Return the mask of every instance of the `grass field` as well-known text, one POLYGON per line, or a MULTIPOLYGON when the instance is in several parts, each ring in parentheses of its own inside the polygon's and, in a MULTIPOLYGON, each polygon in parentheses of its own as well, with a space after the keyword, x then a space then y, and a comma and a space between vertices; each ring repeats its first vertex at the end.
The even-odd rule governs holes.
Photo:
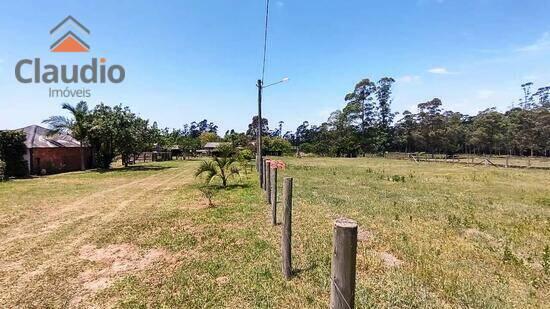
POLYGON ((285 158, 289 168, 281 174, 295 177, 293 240, 295 278, 287 282, 281 277, 279 248, 280 226, 270 226, 269 209, 264 202, 254 174, 245 175, 230 188, 219 191, 214 198, 215 208, 208 208, 198 189, 199 181, 192 176, 199 161, 176 161, 144 165, 130 170, 118 169, 103 173, 91 171, 0 183, 0 307, 98 307, 267 308, 325 308, 328 304, 333 219, 343 216, 357 220, 360 226, 357 265, 356 307, 475 307, 482 308, 543 307, 550 302, 550 252, 544 253, 550 242, 550 171, 540 170, 503 169, 371 158, 365 159, 285 158))

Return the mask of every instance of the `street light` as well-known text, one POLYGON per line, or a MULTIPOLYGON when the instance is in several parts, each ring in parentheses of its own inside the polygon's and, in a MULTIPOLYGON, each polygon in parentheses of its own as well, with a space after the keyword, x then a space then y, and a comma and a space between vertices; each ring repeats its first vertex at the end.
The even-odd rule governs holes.
POLYGON ((257 144, 256 167, 259 174, 259 179, 261 184, 263 176, 264 171, 263 169, 263 165, 261 164, 262 160, 262 128, 263 130, 262 121, 262 115, 261 111, 262 97, 263 89, 268 87, 288 81, 290 78, 286 77, 281 80, 277 82, 263 86, 263 80, 257 80, 258 94, 258 121, 257 140, 257 144))

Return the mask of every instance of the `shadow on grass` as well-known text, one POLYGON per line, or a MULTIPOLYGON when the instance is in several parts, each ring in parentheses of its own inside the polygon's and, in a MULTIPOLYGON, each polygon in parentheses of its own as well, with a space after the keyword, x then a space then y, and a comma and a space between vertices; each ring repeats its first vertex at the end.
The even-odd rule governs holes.
POLYGON ((138 172, 145 171, 159 171, 169 169, 173 168, 172 167, 164 166, 151 165, 147 165, 145 166, 130 166, 121 168, 107 169, 96 169, 96 172, 101 173, 116 173, 132 171, 138 172))
POLYGON ((311 265, 305 268, 298 268, 292 269, 292 277, 300 277, 302 273, 311 271, 317 268, 318 266, 318 264, 316 263, 312 263, 311 265))
POLYGON ((243 184, 230 184, 228 185, 224 188, 220 186, 220 189, 224 189, 228 191, 234 190, 237 189, 241 189, 250 188, 252 184, 246 183, 243 184))

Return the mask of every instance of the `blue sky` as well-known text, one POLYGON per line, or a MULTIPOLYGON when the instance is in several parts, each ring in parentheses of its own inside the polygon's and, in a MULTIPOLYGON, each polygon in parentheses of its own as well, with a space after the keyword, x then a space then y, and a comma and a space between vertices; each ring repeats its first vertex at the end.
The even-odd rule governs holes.
MULTIPOLYGON (((343 98, 361 78, 377 79, 389 75, 396 79, 393 109, 402 112, 434 97, 440 97, 448 109, 470 113, 494 106, 502 110, 512 105, 521 95, 520 83, 531 81, 540 86, 550 85, 550 0, 402 0, 378 1, 356 0, 337 1, 271 0, 270 31, 266 83, 288 76, 291 81, 265 90, 264 114, 273 128, 279 120, 285 121, 285 130, 294 130, 304 119, 316 124, 326 120, 330 112, 343 106, 343 98)), ((256 111, 256 80, 260 77, 263 37, 264 0, 126 1, 2 1, 0 9, 0 128, 15 128, 38 123, 49 116, 60 113, 60 103, 68 100, 48 98, 48 85, 23 85, 15 81, 14 65, 19 59, 40 57, 43 63, 86 64, 93 57, 106 57, 109 64, 121 64, 127 69, 124 83, 93 86, 77 85, 71 88, 92 88, 91 106, 99 103, 128 105, 143 117, 158 121, 160 126, 180 127, 185 123, 206 118, 219 124, 221 131, 232 128, 244 131, 256 111), (91 35, 84 37, 91 47, 90 54, 53 54, 48 49, 53 40, 48 31, 70 13, 91 30, 91 35)))

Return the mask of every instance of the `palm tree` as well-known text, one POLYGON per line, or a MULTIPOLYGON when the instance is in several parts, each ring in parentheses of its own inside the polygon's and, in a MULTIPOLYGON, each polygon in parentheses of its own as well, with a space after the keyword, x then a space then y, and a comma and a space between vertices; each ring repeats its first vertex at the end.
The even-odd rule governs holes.
POLYGON ((84 141, 88 138, 89 128, 89 113, 87 103, 81 100, 75 107, 67 103, 62 103, 62 109, 69 111, 72 117, 72 119, 62 116, 52 116, 42 122, 49 125, 52 134, 63 133, 69 134, 80 142, 81 170, 85 170, 84 148, 83 145, 84 141))
POLYGON ((220 178, 222 181, 222 187, 226 188, 227 184, 227 180, 231 177, 240 173, 239 169, 233 164, 237 162, 237 158, 233 155, 234 151, 229 149, 229 146, 225 147, 220 147, 219 150, 221 157, 216 156, 210 161, 203 161, 195 173, 195 178, 205 173, 206 177, 206 183, 210 183, 214 178, 220 178))

